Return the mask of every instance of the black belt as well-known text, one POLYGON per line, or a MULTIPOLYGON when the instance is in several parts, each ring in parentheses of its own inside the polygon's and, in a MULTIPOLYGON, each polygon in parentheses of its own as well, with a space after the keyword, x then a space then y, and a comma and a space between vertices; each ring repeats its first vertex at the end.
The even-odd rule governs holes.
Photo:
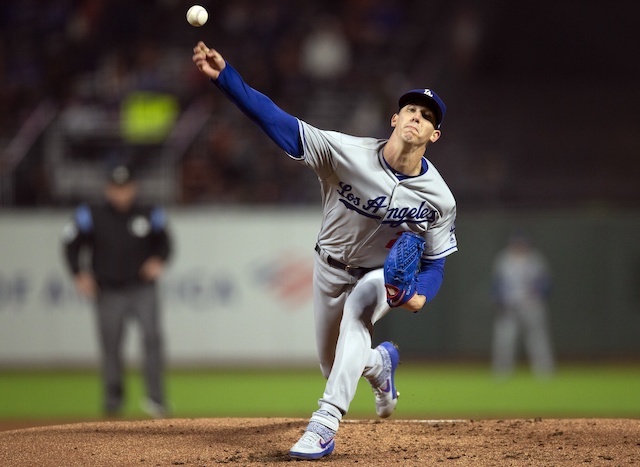
MULTIPOLYGON (((332 267, 343 270, 347 272, 354 277, 360 278, 369 272, 377 268, 357 267, 345 264, 327 255, 326 262, 332 267)), ((321 256, 321 249, 317 243, 314 250, 321 256)))

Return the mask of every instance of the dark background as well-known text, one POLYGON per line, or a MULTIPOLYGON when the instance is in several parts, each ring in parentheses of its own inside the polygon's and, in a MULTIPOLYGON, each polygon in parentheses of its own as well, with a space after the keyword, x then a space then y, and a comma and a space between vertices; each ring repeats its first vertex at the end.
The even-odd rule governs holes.
MULTIPOLYGON (((54 124, 65 111, 87 105, 98 106, 117 122, 119 105, 128 91, 153 89, 175 95, 183 112, 196 102, 210 103, 210 118, 184 151, 171 156, 178 184, 167 184, 162 200, 177 204, 316 204, 319 198, 313 175, 289 160, 197 73, 191 62, 191 49, 200 38, 218 49, 251 85, 271 96, 282 108, 320 127, 384 137, 389 134, 388 118, 394 111, 398 95, 413 87, 433 87, 448 105, 443 138, 427 152, 453 189, 461 210, 578 207, 636 208, 640 206, 639 169, 640 41, 637 3, 629 1, 605 2, 568 0, 559 2, 364 0, 333 1, 201 2, 210 12, 210 21, 202 28, 189 27, 184 16, 191 2, 173 0, 35 1, 2 1, 0 16, 0 161, 5 207, 62 206, 78 201, 56 188, 60 181, 51 181, 52 150, 45 137, 52 127, 42 128, 40 137, 17 156, 7 149, 43 101, 54 105, 54 124), (305 44, 316 29, 329 22, 338 28, 349 52, 344 69, 328 76, 315 75, 304 68, 305 44)), ((163 147, 141 150, 115 138, 105 144, 97 132, 81 142, 71 144, 62 152, 74 161, 106 164, 117 151, 145 167, 152 167, 163 147)))

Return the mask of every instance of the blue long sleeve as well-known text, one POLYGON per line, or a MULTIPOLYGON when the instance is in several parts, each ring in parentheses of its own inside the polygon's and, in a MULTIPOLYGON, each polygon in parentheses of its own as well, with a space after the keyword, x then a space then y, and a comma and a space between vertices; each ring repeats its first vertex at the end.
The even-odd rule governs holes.
POLYGON ((445 258, 434 260, 421 260, 421 270, 418 276, 417 293, 426 296, 426 301, 427 303, 435 297, 439 290, 442 284, 444 276, 444 268, 445 258))
POLYGON ((297 118, 287 113, 277 106, 270 98, 247 85, 237 71, 227 63, 225 67, 220 74, 217 80, 212 80, 231 102, 235 104, 238 108, 261 128, 279 147, 292 156, 299 157, 303 154, 297 118))

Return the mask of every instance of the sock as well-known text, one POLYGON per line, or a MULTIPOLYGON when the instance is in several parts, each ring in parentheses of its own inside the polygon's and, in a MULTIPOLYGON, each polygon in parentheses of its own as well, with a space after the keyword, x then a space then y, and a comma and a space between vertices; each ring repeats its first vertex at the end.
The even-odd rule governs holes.
POLYGON ((326 427, 331 430, 335 433, 338 429, 339 425, 342 415, 338 409, 334 407, 329 404, 323 403, 321 407, 318 411, 315 411, 312 415, 310 423, 316 422, 326 427), (323 407, 322 406, 325 406, 331 410, 331 412, 323 407), (337 417, 335 413, 338 413, 337 417))
POLYGON ((381 352, 375 349, 371 349, 367 363, 364 370, 363 375, 367 380, 373 380, 380 375, 383 369, 383 360, 381 352))
POLYGON ((325 442, 327 442, 335 437, 336 431, 329 428, 322 423, 311 420, 307 426, 306 431, 310 431, 319 434, 325 442))

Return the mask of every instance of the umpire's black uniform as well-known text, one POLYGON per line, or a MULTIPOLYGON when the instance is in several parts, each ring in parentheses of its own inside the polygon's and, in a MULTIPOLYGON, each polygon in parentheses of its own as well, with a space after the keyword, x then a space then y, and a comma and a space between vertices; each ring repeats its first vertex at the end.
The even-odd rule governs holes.
POLYGON ((168 259, 171 248, 164 210, 160 207, 142 206, 135 203, 137 188, 127 168, 119 166, 112 174, 105 190, 107 202, 101 205, 82 204, 76 209, 73 223, 67 230, 64 237, 65 256, 70 269, 76 280, 81 275, 92 274, 95 286, 95 300, 103 361, 104 407, 107 414, 116 415, 123 404, 123 376, 122 343, 126 320, 133 317, 137 320, 144 340, 144 377, 148 398, 143 408, 152 415, 161 417, 167 413, 163 381, 164 362, 159 316, 156 278, 144 272, 144 266, 147 261, 162 264, 168 259))

